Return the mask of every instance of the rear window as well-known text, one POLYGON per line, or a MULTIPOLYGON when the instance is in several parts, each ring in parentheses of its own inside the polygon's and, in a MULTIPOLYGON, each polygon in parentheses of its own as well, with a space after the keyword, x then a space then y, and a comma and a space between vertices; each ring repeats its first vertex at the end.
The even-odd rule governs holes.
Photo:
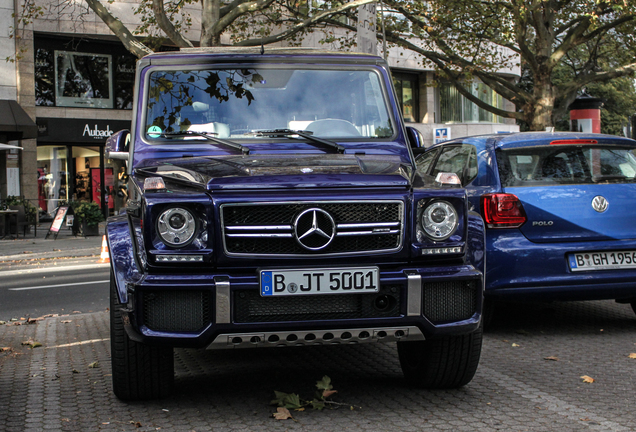
POLYGON ((623 183, 632 183, 636 181, 636 149, 629 147, 623 147, 599 144, 592 146, 547 146, 518 148, 507 150, 498 150, 497 155, 497 160, 502 186, 529 186, 563 184, 623 183))

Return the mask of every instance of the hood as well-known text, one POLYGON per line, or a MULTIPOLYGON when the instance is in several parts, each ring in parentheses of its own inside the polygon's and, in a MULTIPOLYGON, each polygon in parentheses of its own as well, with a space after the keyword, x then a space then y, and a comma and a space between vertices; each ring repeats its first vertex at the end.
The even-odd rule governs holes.
POLYGON ((144 175, 161 176, 169 180, 175 180, 211 190, 242 189, 301 188, 308 187, 410 187, 411 182, 412 168, 398 157, 383 155, 353 155, 345 154, 323 155, 260 155, 199 157, 153 160, 135 170, 144 175))

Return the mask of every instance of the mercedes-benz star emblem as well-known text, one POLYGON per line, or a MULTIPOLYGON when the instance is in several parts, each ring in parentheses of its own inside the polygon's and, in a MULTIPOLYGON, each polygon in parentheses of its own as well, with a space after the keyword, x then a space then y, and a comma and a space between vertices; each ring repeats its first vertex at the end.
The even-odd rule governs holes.
POLYGON ((606 211, 609 205, 608 201, 602 196, 597 196, 593 198, 592 202, 592 206, 594 210, 600 213, 602 213, 606 211))
POLYGON ((336 231, 336 225, 333 219, 329 213, 319 208, 311 208, 301 212, 294 220, 294 234, 297 241, 305 249, 314 251, 321 250, 327 247, 335 237, 336 231))

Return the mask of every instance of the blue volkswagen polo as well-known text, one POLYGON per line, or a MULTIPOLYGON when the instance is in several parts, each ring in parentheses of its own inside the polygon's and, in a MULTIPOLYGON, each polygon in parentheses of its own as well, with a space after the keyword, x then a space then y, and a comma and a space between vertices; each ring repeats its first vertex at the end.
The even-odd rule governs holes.
POLYGON ((618 302, 627 303, 636 311, 636 140, 602 134, 558 133, 532 133, 499 134, 462 138, 434 145, 417 156, 418 170, 433 175, 445 172, 455 172, 467 189, 472 207, 480 212, 487 227, 487 266, 485 295, 487 299, 587 300, 614 299, 618 302))

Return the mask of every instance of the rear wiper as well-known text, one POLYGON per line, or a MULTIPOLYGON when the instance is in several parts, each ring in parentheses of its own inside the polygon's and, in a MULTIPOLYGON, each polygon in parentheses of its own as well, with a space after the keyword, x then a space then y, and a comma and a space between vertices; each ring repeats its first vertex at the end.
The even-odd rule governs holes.
POLYGON ((204 132, 188 130, 182 130, 184 131, 162 132, 152 132, 153 134, 157 134, 166 137, 189 136, 199 136, 207 139, 215 143, 228 146, 239 150, 245 155, 249 155, 250 149, 238 143, 228 140, 215 137, 218 134, 214 132, 204 132))
POLYGON ((313 136, 313 132, 307 131, 303 131, 287 129, 274 129, 272 130, 257 130, 251 132, 256 136, 268 136, 273 137, 282 136, 289 137, 293 135, 297 135, 308 140, 331 147, 336 149, 340 153, 344 153, 345 149, 346 148, 333 141, 313 136))

